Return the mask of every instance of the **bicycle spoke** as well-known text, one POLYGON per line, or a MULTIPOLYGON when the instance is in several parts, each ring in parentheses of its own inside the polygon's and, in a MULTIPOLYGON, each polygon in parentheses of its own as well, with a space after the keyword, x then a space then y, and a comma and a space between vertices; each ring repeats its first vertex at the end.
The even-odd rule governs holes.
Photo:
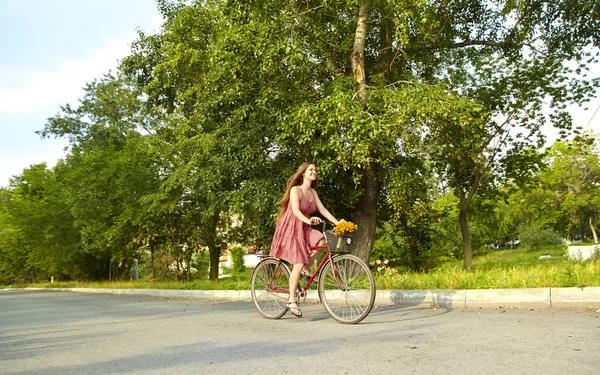
POLYGON ((278 319, 286 313, 287 309, 285 305, 287 303, 289 294, 289 272, 287 268, 277 260, 273 259, 265 259, 256 266, 251 279, 251 291, 253 303, 261 315, 267 318, 274 319, 278 319))
POLYGON ((375 293, 374 281, 371 273, 367 266, 358 258, 352 255, 347 254, 337 257, 335 257, 332 262, 326 264, 322 274, 319 286, 319 295, 326 310, 333 318, 342 323, 357 323, 366 317, 369 313, 374 303, 375 293))

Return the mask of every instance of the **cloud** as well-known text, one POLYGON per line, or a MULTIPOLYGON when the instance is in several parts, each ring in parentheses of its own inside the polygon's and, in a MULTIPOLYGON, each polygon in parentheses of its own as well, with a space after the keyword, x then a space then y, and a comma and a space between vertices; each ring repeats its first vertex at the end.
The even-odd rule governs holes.
POLYGON ((58 109, 58 106, 68 103, 75 104, 74 102, 83 95, 83 86, 88 82, 117 67, 118 61, 128 55, 130 51, 129 40, 118 40, 114 39, 92 53, 88 59, 67 60, 61 63, 59 68, 55 71, 31 71, 3 69, 0 73, 0 80, 10 87, 0 87, 0 114, 15 115, 34 112, 44 109, 58 109))
POLYGON ((23 170, 34 164, 46 162, 48 168, 52 168, 56 165, 57 161, 65 156, 64 148, 68 145, 68 141, 63 139, 53 140, 44 140, 44 146, 30 151, 24 155, 17 155, 11 154, 5 151, 0 151, 0 187, 7 187, 11 177, 22 174, 23 170))

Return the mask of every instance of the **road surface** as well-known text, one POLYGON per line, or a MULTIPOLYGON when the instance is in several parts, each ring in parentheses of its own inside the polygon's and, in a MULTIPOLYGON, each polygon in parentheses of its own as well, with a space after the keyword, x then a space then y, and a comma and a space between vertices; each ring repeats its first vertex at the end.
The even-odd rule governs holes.
POLYGON ((132 296, 96 295, 76 293, 37 291, 0 291, 0 374, 78 374, 308 374, 312 373, 345 374, 594 374, 600 373, 600 310, 582 308, 522 309, 515 308, 463 309, 377 306, 364 321, 357 325, 341 325, 330 318, 319 304, 301 305, 305 318, 298 319, 289 314, 276 321, 261 318, 251 303, 223 302, 216 303, 132 296))

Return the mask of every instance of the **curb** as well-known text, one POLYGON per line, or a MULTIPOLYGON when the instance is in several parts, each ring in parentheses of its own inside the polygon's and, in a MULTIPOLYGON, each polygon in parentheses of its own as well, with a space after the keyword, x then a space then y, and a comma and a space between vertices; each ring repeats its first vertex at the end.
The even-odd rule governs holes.
MULTIPOLYGON (((377 290, 375 304, 381 306, 431 306, 465 308, 508 306, 513 307, 547 307, 600 307, 600 287, 570 288, 546 288, 510 289, 444 290, 377 290)), ((122 289, 100 288, 23 288, 21 289, 2 289, 6 291, 15 291, 19 290, 40 291, 72 292, 94 294, 133 295, 169 298, 185 298, 213 302, 221 301, 240 302, 251 302, 251 295, 249 290, 179 290, 157 289, 122 289)), ((319 301, 318 294, 315 290, 309 290, 305 301, 310 303, 319 301)))

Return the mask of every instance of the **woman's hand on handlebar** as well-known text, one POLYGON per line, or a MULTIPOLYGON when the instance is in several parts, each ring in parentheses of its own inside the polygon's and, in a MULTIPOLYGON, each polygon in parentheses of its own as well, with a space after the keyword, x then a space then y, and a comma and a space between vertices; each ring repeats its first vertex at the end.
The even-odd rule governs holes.
POLYGON ((312 225, 317 225, 322 223, 322 220, 318 217, 312 217, 310 218, 311 224, 312 225))

